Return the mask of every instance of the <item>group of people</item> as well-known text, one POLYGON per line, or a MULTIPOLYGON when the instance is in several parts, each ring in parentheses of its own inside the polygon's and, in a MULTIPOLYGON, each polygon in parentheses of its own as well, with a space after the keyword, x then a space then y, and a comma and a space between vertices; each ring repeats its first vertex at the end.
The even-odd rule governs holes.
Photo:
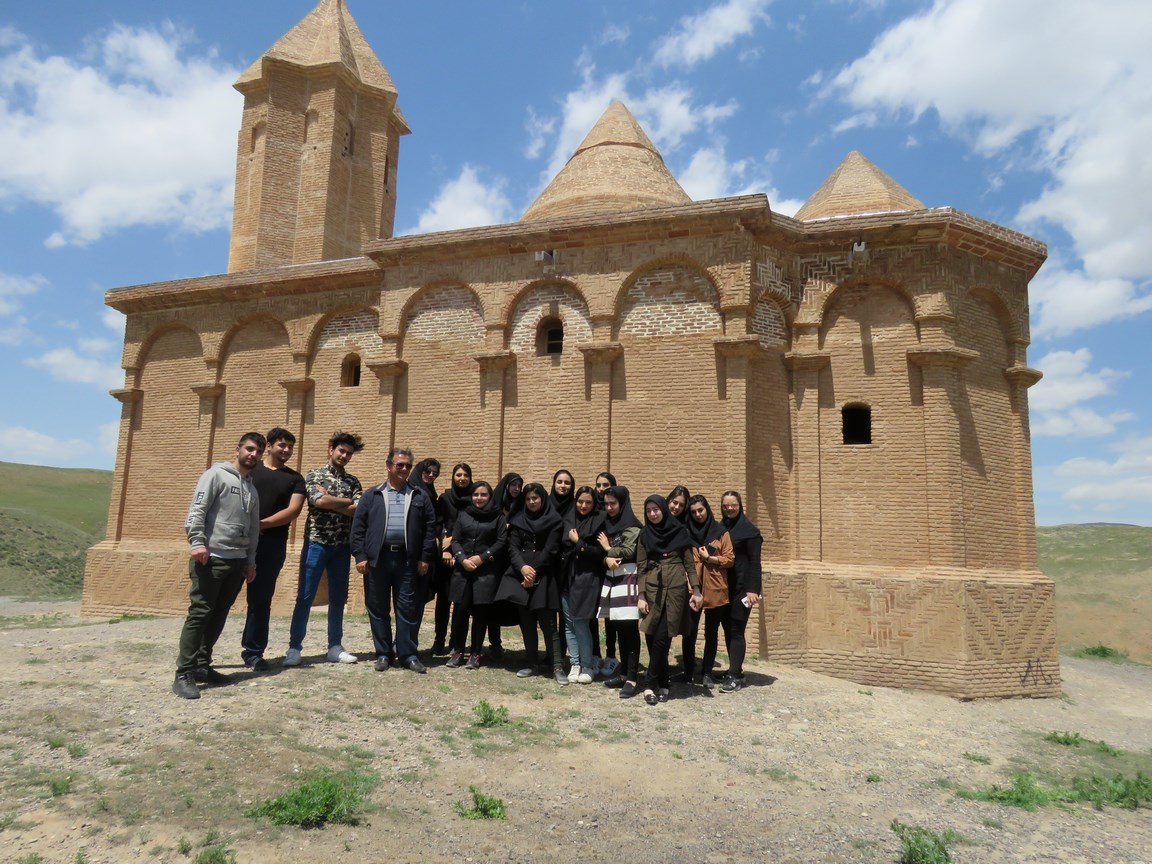
POLYGON ((277 427, 265 436, 250 432, 239 441, 234 459, 213 466, 200 477, 185 527, 190 542, 190 606, 181 637, 174 692, 184 698, 199 698, 198 683, 221 684, 230 679, 212 666, 212 651, 241 587, 247 582, 248 611, 241 643, 243 661, 256 672, 265 671, 272 595, 287 552, 288 527, 308 503, 296 600, 283 666, 299 666, 311 608, 323 573, 328 577, 328 661, 354 664, 359 659, 343 647, 343 615, 352 560, 362 576, 377 672, 397 665, 422 674, 428 670, 418 655, 418 637, 425 604, 434 602, 432 656, 446 656, 446 668, 479 669, 486 634, 492 659, 502 660, 501 625, 519 623, 527 656, 520 678, 549 673, 559 685, 589 684, 599 676, 624 699, 641 694, 650 705, 669 699, 669 657, 673 637, 683 636, 683 676, 704 686, 732 693, 744 687, 745 629, 752 607, 761 601, 761 534, 745 515, 741 495, 733 489, 722 494, 718 520, 706 498, 682 487, 645 499, 642 520, 633 511, 629 490, 607 471, 598 475, 593 486, 578 486, 569 470, 555 471, 549 489, 509 472, 495 485, 475 478, 467 462, 454 465, 447 490, 435 490, 442 466, 435 458, 416 463, 411 450, 397 446, 388 453, 386 481, 366 490, 345 466, 363 446, 358 436, 338 431, 329 440, 327 464, 302 476, 288 466, 296 440, 291 432, 277 427), (730 662, 723 680, 715 670, 721 630, 730 662), (644 634, 649 658, 643 679, 640 674, 640 635, 644 634), (702 658, 695 662, 700 621, 705 625, 702 658), (544 636, 543 664, 538 636, 544 636))

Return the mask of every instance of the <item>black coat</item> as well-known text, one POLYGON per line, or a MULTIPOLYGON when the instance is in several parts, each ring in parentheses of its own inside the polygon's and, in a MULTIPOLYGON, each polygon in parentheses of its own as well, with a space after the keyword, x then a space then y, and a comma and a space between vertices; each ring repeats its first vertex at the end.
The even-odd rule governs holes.
POLYGON ((463 602, 468 592, 472 592, 472 601, 477 604, 487 604, 492 603, 506 565, 507 530, 504 516, 485 521, 478 520, 466 510, 461 510, 457 515, 450 548, 455 562, 450 581, 449 595, 453 603, 463 602), (483 560, 482 565, 472 572, 464 570, 461 564, 461 560, 479 554, 483 560))
POLYGON ((508 555, 510 562, 496 595, 496 600, 507 600, 533 610, 549 609, 560 610, 560 594, 558 577, 562 524, 556 524, 541 533, 536 533, 511 524, 508 529, 508 555), (527 589, 522 586, 521 568, 526 565, 534 567, 537 573, 536 582, 532 588, 527 589))
POLYGON ((761 555, 763 540, 761 534, 756 534, 733 543, 735 558, 734 564, 728 571, 730 605, 730 615, 735 618, 746 620, 750 613, 750 609, 744 606, 739 599, 749 593, 762 594, 762 574, 761 555))

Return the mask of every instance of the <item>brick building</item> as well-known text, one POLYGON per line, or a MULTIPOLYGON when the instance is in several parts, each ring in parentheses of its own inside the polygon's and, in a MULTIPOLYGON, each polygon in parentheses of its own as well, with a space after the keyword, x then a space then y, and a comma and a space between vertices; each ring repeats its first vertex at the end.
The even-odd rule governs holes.
MULTIPOLYGON (((491 481, 509 469, 543 482, 562 466, 584 483, 608 468, 640 499, 680 482, 716 502, 727 487, 744 491, 747 513, 763 531, 766 601, 754 616, 750 638, 767 657, 867 683, 930 689, 964 697, 1059 694, 1053 586, 1036 568, 1027 390, 1040 376, 1027 366, 1028 284, 1047 254, 1040 242, 950 208, 927 208, 859 153, 851 153, 792 219, 773 213, 765 195, 692 202, 624 104, 611 105, 557 176, 516 224, 392 238, 399 137, 409 132, 391 79, 340 0, 323 1, 238 79, 245 103, 238 143, 234 221, 228 274, 115 289, 106 302, 127 315, 120 435, 107 538, 89 552, 83 598, 85 612, 182 612, 186 605, 185 495, 207 463, 229 457, 240 433, 282 424, 296 432, 300 469, 322 464, 332 429, 356 430, 368 443, 351 468, 367 484, 382 480, 387 448, 400 443, 449 463, 464 459, 491 481)), ((289 565, 276 602, 284 612, 295 594, 289 565)))

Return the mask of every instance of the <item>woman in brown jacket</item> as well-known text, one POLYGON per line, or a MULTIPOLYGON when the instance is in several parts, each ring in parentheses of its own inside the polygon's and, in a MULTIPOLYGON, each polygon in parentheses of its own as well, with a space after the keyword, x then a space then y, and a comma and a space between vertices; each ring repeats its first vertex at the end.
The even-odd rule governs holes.
POLYGON ((667 701, 669 694, 668 656, 672 638, 679 632, 687 608, 697 610, 701 608, 700 582, 693 561, 692 540, 683 524, 670 515, 665 499, 657 494, 645 500, 645 522, 637 548, 637 563, 640 595, 637 609, 642 618, 641 630, 645 633, 649 659, 644 697, 648 704, 667 701))
MULTIPOLYGON (((701 582, 705 627, 705 635, 701 683, 710 689, 715 686, 712 674, 718 647, 718 633, 722 614, 726 613, 730 601, 728 573, 736 558, 728 530, 715 520, 707 499, 702 494, 690 497, 688 508, 689 513, 688 528, 694 544, 693 553, 696 570, 701 582)), ((684 633, 684 662, 687 670, 694 661, 695 634, 684 633)))

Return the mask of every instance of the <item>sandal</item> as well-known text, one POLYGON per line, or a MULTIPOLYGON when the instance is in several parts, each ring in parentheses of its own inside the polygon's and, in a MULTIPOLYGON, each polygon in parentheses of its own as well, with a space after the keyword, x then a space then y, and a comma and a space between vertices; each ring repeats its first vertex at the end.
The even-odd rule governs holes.
POLYGON ((656 692, 651 689, 646 689, 644 692, 644 700, 649 705, 656 705, 658 700, 656 692))

